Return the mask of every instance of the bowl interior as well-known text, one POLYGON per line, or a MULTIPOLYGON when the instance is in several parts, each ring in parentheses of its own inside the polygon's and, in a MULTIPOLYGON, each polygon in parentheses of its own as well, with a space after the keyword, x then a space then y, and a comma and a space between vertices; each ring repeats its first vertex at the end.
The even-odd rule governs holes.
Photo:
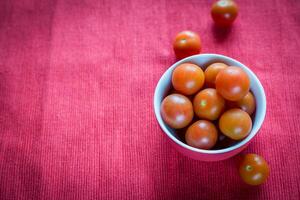
POLYGON ((154 108, 156 117, 163 131, 175 142, 179 145, 190 150, 198 152, 207 153, 223 153, 234 150, 242 146, 250 141, 255 135, 261 126, 263 122, 265 116, 266 110, 266 99, 265 95, 264 90, 260 82, 256 76, 251 70, 241 63, 231 58, 222 55, 214 54, 201 54, 186 58, 177 62, 168 69, 163 75, 159 81, 156 88, 154 96, 154 108), (188 62, 193 63, 199 66, 204 69, 209 65, 216 62, 222 62, 228 65, 240 67, 247 73, 250 79, 251 84, 250 89, 255 97, 256 103, 256 108, 253 119, 253 126, 251 131, 247 137, 231 146, 223 149, 213 150, 204 150, 195 148, 188 145, 181 141, 174 130, 164 123, 161 116, 160 111, 160 105, 162 101, 167 94, 171 87, 171 79, 172 73, 175 67, 183 63, 187 63, 188 62))

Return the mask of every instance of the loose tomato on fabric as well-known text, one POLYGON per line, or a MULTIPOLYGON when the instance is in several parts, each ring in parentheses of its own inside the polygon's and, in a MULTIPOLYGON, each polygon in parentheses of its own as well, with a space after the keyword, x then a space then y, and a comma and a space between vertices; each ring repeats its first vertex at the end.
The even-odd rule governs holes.
POLYGON ((244 182, 250 185, 259 185, 265 182, 267 179, 269 175, 269 167, 267 163, 264 158, 256 154, 247 154, 243 156, 243 157, 239 167, 239 173, 241 177, 244 182))
POLYGON ((214 88, 215 87, 215 83, 216 77, 219 72, 229 66, 223 63, 214 63, 210 65, 205 69, 204 73, 205 75, 205 85, 208 87, 214 88))
POLYGON ((211 88, 207 88, 207 89, 202 90, 194 97, 193 104, 195 114, 201 119, 215 120, 218 119, 225 106, 225 101, 222 96, 217 93, 216 89, 211 88))
POLYGON ((190 31, 182 31, 176 35, 173 45, 173 48, 177 59, 183 59, 183 58, 197 54, 199 54, 201 50, 201 41, 199 36, 197 33, 190 31))
POLYGON ((199 120, 192 124, 187 130, 185 137, 185 139, 188 145, 201 149, 210 149, 215 145, 217 141, 218 133, 216 128, 214 124, 209 121, 205 120, 199 120))
POLYGON ((205 78, 203 70, 198 66, 194 64, 190 63, 185 63, 180 65, 175 68, 172 74, 172 84, 175 90, 176 90, 183 94, 187 95, 191 95, 195 93, 202 88, 203 84, 204 84, 205 78))
POLYGON ((183 128, 189 124, 192 120, 194 115, 193 111, 193 107, 191 102, 188 98, 183 95, 179 94, 172 94, 164 98, 161 105, 161 113, 162 117, 166 124, 168 124, 171 128, 178 129, 183 128))
POLYGON ((250 86, 250 80, 246 72, 244 72, 241 68, 233 66, 229 66, 218 73, 216 77, 216 88, 219 93, 226 99, 232 101, 237 101, 241 99, 249 92, 250 86))
POLYGON ((226 106, 230 108, 240 108, 246 112, 250 115, 252 115, 255 109, 256 105, 255 99, 252 93, 250 92, 248 92, 241 100, 233 102, 232 101, 228 101, 226 102, 226 106))
POLYGON ((252 126, 252 121, 248 113, 240 109, 231 109, 229 110, 228 110, 222 114, 219 120, 219 127, 222 133, 228 137, 234 140, 240 140, 244 138, 250 133, 252 126))
POLYGON ((212 5, 211 11, 211 15, 214 21, 218 26, 223 27, 227 27, 231 25, 234 21, 236 18, 238 14, 238 7, 236 3, 232 0, 219 0, 212 5))

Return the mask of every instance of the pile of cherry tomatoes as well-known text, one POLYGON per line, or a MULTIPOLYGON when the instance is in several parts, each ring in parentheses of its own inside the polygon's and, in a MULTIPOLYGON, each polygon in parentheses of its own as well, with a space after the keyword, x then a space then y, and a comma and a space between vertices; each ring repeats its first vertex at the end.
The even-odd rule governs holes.
POLYGON ((253 94, 249 91, 250 87, 250 81, 248 76, 241 68, 233 66, 229 66, 223 63, 214 63, 208 66, 204 72, 201 67, 191 63, 185 63, 176 67, 172 74, 172 83, 173 89, 170 95, 164 98, 161 105, 161 115, 166 124, 175 129, 181 129, 188 126, 185 135, 185 142, 189 145, 201 149, 211 149, 216 145, 218 138, 227 137, 232 140, 240 140, 244 138, 250 133, 252 126, 252 120, 250 116, 255 111, 255 100, 253 94), (222 137, 218 136, 218 128, 223 135, 222 137))
MULTIPOLYGON (((186 144, 196 148, 208 150, 213 149, 221 149, 226 148, 243 139, 251 132, 252 126, 252 120, 256 105, 254 96, 250 90, 250 80, 246 72, 241 68, 233 66, 229 66, 225 63, 217 62, 212 63, 208 66, 198 66, 192 63, 184 63, 179 65, 173 70, 172 77, 172 88, 169 93, 163 100, 161 104, 161 114, 164 121, 167 125, 176 130, 186 144)), ((240 177, 247 183, 251 185, 258 185, 264 182, 268 178, 269 172, 269 168, 267 162, 260 156, 256 154, 246 154, 242 160, 239 169, 240 177)), ((200 38, 198 34, 191 31, 183 31, 178 34, 174 41, 173 46, 176 57, 180 59, 200 53, 202 47, 200 38)), ((224 27, 230 26, 236 18, 238 13, 238 8, 236 4, 233 0, 219 0, 212 5, 211 12, 212 17, 217 26, 224 27)))

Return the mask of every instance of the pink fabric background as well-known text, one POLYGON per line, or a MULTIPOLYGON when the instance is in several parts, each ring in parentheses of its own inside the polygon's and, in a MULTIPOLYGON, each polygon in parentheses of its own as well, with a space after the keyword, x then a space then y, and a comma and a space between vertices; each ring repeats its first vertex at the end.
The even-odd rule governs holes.
POLYGON ((300 185, 300 136, 299 132, 300 90, 300 0, 265 0, 237 1, 240 6, 240 15, 230 32, 220 32, 214 28, 209 12, 212 1, 200 0, 188 1, 184 0, 162 1, 150 0, 107 1, 89 0, 0 0, 0 199, 269 199, 299 199, 300 185), (155 119, 152 102, 154 89, 161 75, 175 60, 171 46, 172 40, 176 33, 186 28, 199 32, 203 43, 203 53, 220 53, 234 58, 249 66, 259 77, 265 88, 267 99, 267 115, 261 131, 245 152, 254 152, 263 155, 270 164, 271 174, 267 183, 259 187, 251 187, 242 183, 236 169, 237 157, 221 162, 208 163, 192 160, 181 155, 172 148, 163 135, 155 119))

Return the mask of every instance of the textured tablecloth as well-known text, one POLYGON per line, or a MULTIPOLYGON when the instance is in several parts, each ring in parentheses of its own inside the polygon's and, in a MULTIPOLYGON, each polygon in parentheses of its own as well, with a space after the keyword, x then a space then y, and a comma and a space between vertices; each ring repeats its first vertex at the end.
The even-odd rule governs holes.
POLYGON ((219 31, 213 25, 210 15, 210 6, 213 1, 199 0, 190 1, 182 0, 130 0, 126 1, 74 0, 0 0, 0 199, 187 199, 300 199, 300 134, 299 130, 300 104, 300 0, 261 0, 237 1, 240 7, 240 15, 230 31, 219 31), (174 54, 172 50, 172 40, 176 33, 188 28, 199 33, 203 43, 203 53, 219 53, 235 58, 250 67, 259 77, 265 89, 267 97, 267 115, 261 131, 244 152, 253 152, 263 155, 270 164, 271 173, 267 183, 259 187, 253 187, 243 184, 238 175, 236 165, 237 157, 225 161, 208 163, 192 160, 183 156, 172 148, 158 126, 153 111, 153 95, 155 87, 160 77, 169 66, 175 62, 174 54))

